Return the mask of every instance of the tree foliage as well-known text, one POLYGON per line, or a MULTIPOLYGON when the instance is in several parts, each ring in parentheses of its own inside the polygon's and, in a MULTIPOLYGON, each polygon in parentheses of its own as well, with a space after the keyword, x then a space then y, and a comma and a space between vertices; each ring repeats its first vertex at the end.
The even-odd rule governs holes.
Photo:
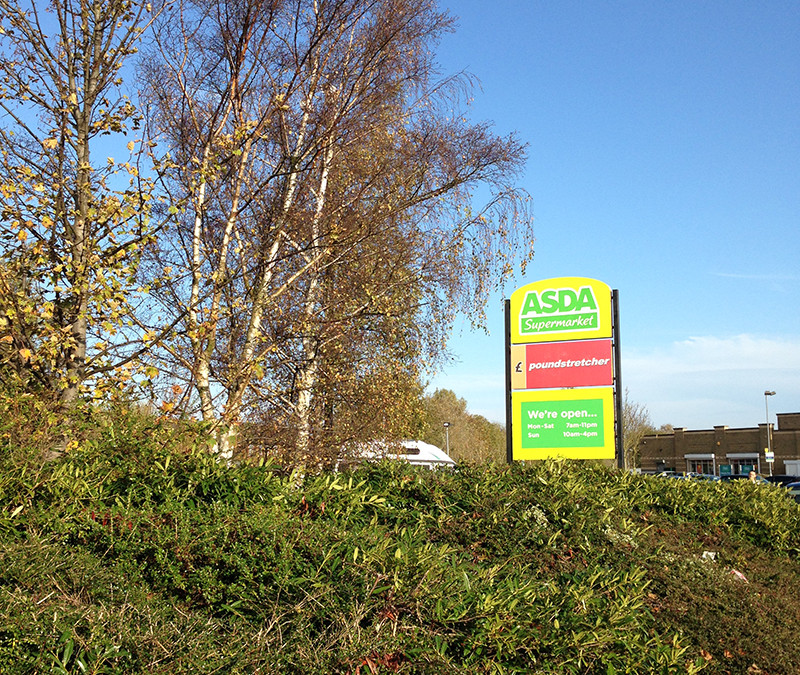
POLYGON ((83 384, 126 363, 142 337, 130 331, 132 311, 137 302, 135 275, 138 256, 151 233, 148 223, 151 184, 140 174, 135 133, 140 121, 123 85, 121 74, 152 17, 149 3, 132 0, 60 0, 52 4, 30 0, 0 0, 0 245, 0 328, 5 351, 2 375, 6 383, 58 391, 63 400, 74 400, 83 384), (107 155, 113 152, 126 158, 119 163, 107 155))
POLYGON ((0 0, 0 381, 7 391, 44 392, 68 403, 90 393, 98 400, 133 383, 154 386, 164 413, 202 417, 225 455, 243 428, 266 430, 269 445, 300 460, 358 439, 419 436, 425 422, 421 381, 443 356, 453 317, 462 312, 480 325, 489 292, 532 255, 527 195, 513 184, 525 158, 525 147, 514 135, 502 136, 464 114, 473 83, 469 75, 441 75, 434 57, 439 39, 455 25, 435 0, 232 0, 222 4, 185 0, 152 4, 139 0, 0 0), (130 87, 135 67, 139 90, 130 87))
POLYGON ((481 415, 472 414, 467 411, 466 401, 450 390, 437 390, 424 398, 424 406, 426 415, 423 439, 444 449, 448 447, 452 457, 461 462, 504 462, 506 457, 506 432, 502 425, 491 422, 481 415))
POLYGON ((626 387, 623 403, 623 439, 625 468, 634 468, 639 465, 640 451, 639 446, 644 436, 656 432, 647 408, 644 404, 636 402, 630 399, 629 394, 626 387))

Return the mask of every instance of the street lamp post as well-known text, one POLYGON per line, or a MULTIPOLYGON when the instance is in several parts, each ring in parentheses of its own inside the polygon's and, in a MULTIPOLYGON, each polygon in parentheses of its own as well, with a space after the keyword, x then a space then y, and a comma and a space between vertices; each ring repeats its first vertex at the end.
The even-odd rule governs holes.
POLYGON ((446 439, 445 437, 446 443, 446 452, 449 456, 449 428, 452 424, 449 422, 444 422, 443 424, 445 431, 446 439))
MULTIPOLYGON (((768 444, 767 448, 767 452, 771 455, 772 451, 771 440, 771 430, 770 425, 769 414, 768 401, 770 396, 773 396, 777 393, 774 391, 767 390, 764 392, 765 400, 766 417, 767 433, 767 440, 768 444)), ((770 469, 770 477, 773 473, 772 467, 774 462, 768 462, 770 469)))

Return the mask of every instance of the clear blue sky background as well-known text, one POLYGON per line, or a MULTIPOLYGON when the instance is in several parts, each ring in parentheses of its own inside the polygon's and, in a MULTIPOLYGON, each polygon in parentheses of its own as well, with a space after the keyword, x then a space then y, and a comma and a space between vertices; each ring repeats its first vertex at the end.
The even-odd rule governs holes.
MULTIPOLYGON (((518 276, 505 286, 505 298, 518 286, 559 275, 597 278, 620 291, 623 383, 632 399, 648 407, 653 423, 696 428, 753 426, 765 420, 765 388, 778 392, 769 400, 769 413, 800 411, 800 4, 795 0, 601 1, 519 0, 444 0, 443 5, 459 18, 459 28, 441 43, 438 60, 445 72, 470 71, 481 81, 471 110, 472 118, 493 120, 498 133, 517 132, 529 145, 529 162, 520 182, 534 201, 536 255, 524 278, 518 276)), ((450 344, 455 360, 434 375, 429 389, 448 388, 467 401, 469 411, 504 422, 504 349, 502 297, 498 294, 487 307, 489 335, 457 326, 450 344)))

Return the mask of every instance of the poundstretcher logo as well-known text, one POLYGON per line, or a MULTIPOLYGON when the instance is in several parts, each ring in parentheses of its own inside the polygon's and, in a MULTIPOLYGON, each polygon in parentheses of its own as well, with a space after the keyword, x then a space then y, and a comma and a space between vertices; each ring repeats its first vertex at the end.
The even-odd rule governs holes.
POLYGON ((529 336, 552 333, 564 333, 597 329, 599 325, 599 314, 597 301, 590 286, 582 286, 578 289, 570 288, 547 289, 542 291, 530 290, 525 295, 519 317, 519 331, 521 336, 529 336))

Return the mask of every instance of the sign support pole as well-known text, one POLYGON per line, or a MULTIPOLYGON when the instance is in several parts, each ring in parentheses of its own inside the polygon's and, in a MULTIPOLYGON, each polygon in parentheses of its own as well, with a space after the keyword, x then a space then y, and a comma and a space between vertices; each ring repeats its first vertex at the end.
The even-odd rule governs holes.
POLYGON ((616 421, 615 426, 616 444, 617 466, 621 469, 625 468, 623 429, 623 395, 622 386, 620 336, 619 307, 619 291, 615 288, 612 292, 613 341, 615 392, 616 421))
POLYGON ((513 421, 512 406, 511 341, 511 317, 510 300, 505 298, 504 304, 505 340, 505 364, 506 380, 505 384, 506 392, 506 460, 508 464, 513 464, 513 434, 512 425, 513 421))

